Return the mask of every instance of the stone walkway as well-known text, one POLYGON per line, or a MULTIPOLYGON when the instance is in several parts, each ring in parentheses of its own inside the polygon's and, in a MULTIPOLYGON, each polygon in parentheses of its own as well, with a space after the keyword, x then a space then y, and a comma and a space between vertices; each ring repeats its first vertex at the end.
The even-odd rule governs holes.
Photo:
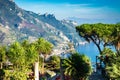
POLYGON ((99 71, 95 72, 93 72, 91 76, 90 75, 89 80, 105 80, 102 75, 101 75, 99 71))

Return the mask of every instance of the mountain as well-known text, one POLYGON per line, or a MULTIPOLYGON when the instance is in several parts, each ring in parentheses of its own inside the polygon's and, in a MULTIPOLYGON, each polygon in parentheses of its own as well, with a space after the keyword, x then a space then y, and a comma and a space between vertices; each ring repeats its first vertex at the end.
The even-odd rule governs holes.
POLYGON ((66 20, 57 20, 53 14, 39 14, 29 11, 27 11, 17 6, 13 0, 0 0, 0 43, 2 44, 6 44, 6 45, 11 43, 15 41, 21 41, 25 39, 27 39, 31 41, 33 41, 40 37, 43 37, 51 42, 56 46, 62 43, 67 42, 79 42, 80 40, 79 35, 77 34, 75 29, 76 23, 72 21, 66 20))
POLYGON ((96 19, 82 18, 70 17, 68 18, 67 19, 67 20, 71 20, 74 21, 80 25, 83 24, 87 23, 91 24, 96 23, 102 23, 115 24, 119 22, 120 22, 120 19, 96 19))

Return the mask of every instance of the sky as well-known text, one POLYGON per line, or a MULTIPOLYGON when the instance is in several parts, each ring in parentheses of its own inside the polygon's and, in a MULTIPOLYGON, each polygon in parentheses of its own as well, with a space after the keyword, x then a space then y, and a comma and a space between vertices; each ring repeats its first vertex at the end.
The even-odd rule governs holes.
POLYGON ((53 14, 55 15, 57 19, 65 19, 69 17, 83 18, 92 19, 103 19, 112 20, 110 19, 120 20, 120 0, 14 0, 15 3, 20 7, 26 10, 33 11, 33 12, 42 14, 47 13, 53 14))

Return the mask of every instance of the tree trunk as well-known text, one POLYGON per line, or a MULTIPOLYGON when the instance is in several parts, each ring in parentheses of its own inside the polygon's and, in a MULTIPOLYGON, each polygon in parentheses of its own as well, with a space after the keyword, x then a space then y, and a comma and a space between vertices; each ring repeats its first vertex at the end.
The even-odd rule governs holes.
POLYGON ((35 67, 34 72, 35 76, 34 74, 35 80, 39 80, 39 62, 35 62, 35 67))
POLYGON ((94 38, 90 37, 93 42, 97 47, 100 53, 100 55, 102 51, 100 47, 100 39, 97 43, 96 40, 94 38))
POLYGON ((86 80, 84 78, 80 78, 80 80, 86 80))
POLYGON ((0 69, 4 68, 3 67, 3 63, 1 61, 0 65, 0 69))
MULTIPOLYGON (((98 44, 94 41, 93 41, 97 47, 99 51, 100 54, 102 54, 102 51, 100 47, 100 44, 98 44)), ((100 68, 102 68, 102 60, 100 58, 100 68)))
POLYGON ((120 55, 120 42, 118 42, 114 45, 116 50, 116 51, 119 57, 120 55))
POLYGON ((102 51, 99 44, 96 44, 97 47, 101 55, 102 51))
POLYGON ((118 55, 120 56, 120 42, 118 42, 116 46, 118 55))

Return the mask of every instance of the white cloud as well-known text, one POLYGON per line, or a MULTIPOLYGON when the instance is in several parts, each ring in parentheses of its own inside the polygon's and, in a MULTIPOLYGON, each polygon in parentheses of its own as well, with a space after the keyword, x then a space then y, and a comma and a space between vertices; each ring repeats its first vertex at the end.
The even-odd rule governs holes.
POLYGON ((70 7, 80 7, 91 6, 93 4, 66 4, 68 3, 64 4, 65 6, 70 7))

